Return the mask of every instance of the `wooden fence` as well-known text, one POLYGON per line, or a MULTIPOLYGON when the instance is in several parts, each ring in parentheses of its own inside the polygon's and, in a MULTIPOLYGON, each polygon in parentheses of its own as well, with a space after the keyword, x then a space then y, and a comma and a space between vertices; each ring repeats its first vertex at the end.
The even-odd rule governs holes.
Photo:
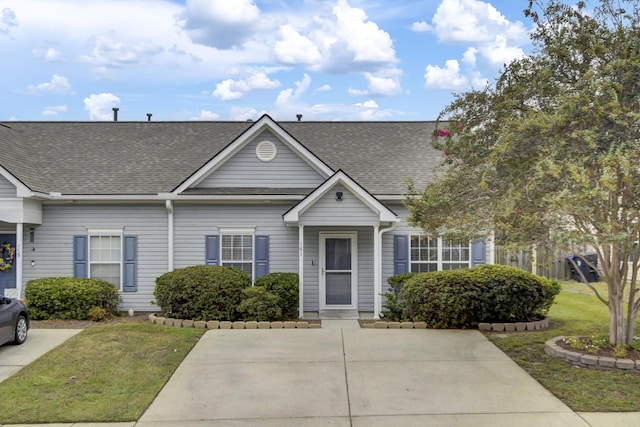
POLYGON ((554 248, 531 250, 508 251, 504 247, 496 245, 495 260, 496 264, 513 266, 551 279, 566 280, 570 278, 570 270, 567 264, 566 259, 567 253, 558 249, 554 248))

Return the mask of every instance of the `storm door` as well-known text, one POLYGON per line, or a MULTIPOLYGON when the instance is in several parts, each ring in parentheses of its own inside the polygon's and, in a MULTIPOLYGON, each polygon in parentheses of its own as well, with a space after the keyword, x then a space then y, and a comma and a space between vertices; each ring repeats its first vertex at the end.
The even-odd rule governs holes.
POLYGON ((321 309, 357 309, 357 233, 320 233, 320 303, 321 309))

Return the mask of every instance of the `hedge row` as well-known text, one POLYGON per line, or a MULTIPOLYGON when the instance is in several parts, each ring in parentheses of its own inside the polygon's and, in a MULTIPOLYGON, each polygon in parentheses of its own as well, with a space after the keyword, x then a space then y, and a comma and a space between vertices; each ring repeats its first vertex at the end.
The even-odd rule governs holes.
POLYGON ((395 320, 406 321, 425 321, 430 328, 454 328, 474 327, 483 322, 515 322, 536 320, 547 313, 560 289, 559 283, 527 272, 514 267, 495 265, 482 265, 474 268, 427 273, 398 275, 389 279, 390 292, 386 294, 386 306, 389 317, 395 320))
POLYGON ((25 296, 27 300, 30 317, 35 320, 54 319, 77 320, 91 319, 96 320, 116 314, 120 300, 117 289, 110 283, 96 279, 75 278, 67 277, 48 278, 36 279, 27 282, 25 289, 25 296))
POLYGON ((294 273, 272 273, 257 278, 252 288, 249 275, 240 270, 223 266, 193 266, 172 271, 157 278, 154 294, 157 304, 166 316, 179 319, 233 321, 240 320, 273 321, 289 316, 297 315, 299 284, 298 275, 294 273))

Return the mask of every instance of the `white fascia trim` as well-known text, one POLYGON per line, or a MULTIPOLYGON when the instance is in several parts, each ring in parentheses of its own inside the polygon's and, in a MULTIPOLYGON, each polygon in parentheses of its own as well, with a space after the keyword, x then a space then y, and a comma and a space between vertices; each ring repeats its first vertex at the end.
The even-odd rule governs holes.
POLYGON ((87 229, 87 234, 91 236, 122 236, 124 233, 124 227, 106 227, 104 228, 91 228, 87 229))
POLYGON ((242 227, 240 226, 236 227, 232 226, 230 227, 223 227, 219 228, 219 234, 224 235, 254 235, 255 233, 255 227, 242 227))
POLYGON ((322 173, 327 177, 332 175, 334 171, 326 165, 316 156, 304 147, 297 141, 280 127, 276 122, 267 115, 264 115, 239 137, 230 144, 176 189, 173 194, 180 193, 204 180, 208 175, 241 149, 250 141, 266 129, 272 131, 284 144, 302 156, 318 171, 322 173))
POLYGON ((373 211, 379 214, 380 222, 396 222, 397 216, 386 207, 358 185, 342 171, 338 171, 315 190, 297 205, 284 215, 284 221, 287 223, 295 223, 299 221, 299 216, 338 183, 343 185, 353 194, 373 211))

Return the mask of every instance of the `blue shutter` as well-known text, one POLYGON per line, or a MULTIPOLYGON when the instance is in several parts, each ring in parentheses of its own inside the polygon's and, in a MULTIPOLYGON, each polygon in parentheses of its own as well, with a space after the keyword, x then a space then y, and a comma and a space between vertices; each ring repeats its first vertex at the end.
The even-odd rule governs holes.
POLYGON ((205 238, 205 265, 220 265, 220 250, 219 235, 206 235, 205 238))
POLYGON ((269 236, 261 235, 263 236, 255 235, 255 274, 256 278, 265 275, 269 273, 269 236))
POLYGON ((123 292, 137 292, 137 236, 124 236, 123 255, 123 292))
POLYGON ((408 256, 409 242, 409 235, 394 235, 394 275, 399 274, 405 273, 409 272, 409 260, 408 256))
POLYGON ((471 248, 471 263, 472 267, 483 264, 487 264, 486 255, 486 238, 476 239, 476 240, 472 241, 471 248))
POLYGON ((88 239, 86 235, 77 235, 73 237, 73 277, 82 278, 88 277, 88 269, 87 262, 88 254, 87 243, 88 239))

